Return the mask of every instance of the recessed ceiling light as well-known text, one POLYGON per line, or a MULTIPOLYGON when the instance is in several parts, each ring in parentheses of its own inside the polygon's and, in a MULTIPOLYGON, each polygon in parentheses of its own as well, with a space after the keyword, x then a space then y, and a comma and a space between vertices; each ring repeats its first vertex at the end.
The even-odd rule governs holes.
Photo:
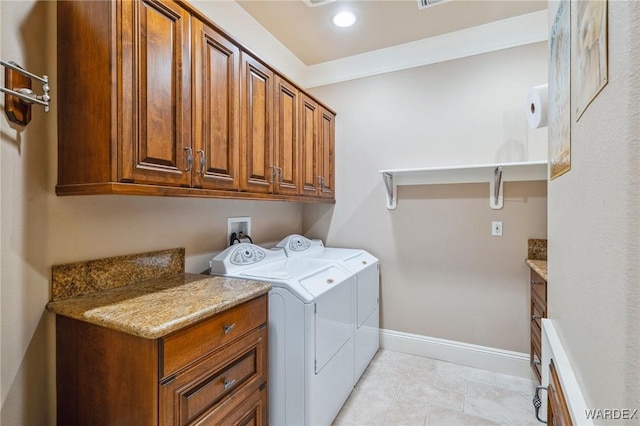
POLYGON ((348 27, 354 24, 356 20, 356 16, 352 13, 347 11, 344 11, 337 14, 333 17, 333 22, 336 26, 343 27, 348 27))

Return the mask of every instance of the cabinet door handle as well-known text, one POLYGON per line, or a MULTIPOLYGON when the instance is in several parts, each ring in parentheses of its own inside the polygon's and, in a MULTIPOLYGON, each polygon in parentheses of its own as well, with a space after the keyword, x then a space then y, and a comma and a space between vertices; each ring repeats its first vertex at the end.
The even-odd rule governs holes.
POLYGON ((278 169, 279 178, 278 183, 281 185, 283 181, 283 169, 280 167, 276 167, 277 171, 278 169))
POLYGON ((224 389, 227 390, 231 388, 236 382, 236 380, 234 379, 230 380, 224 379, 223 382, 224 389))
POLYGON ((272 169, 272 179, 271 183, 273 184, 277 183, 277 167, 272 165, 268 167, 271 169, 272 169))
POLYGON ((316 176, 318 181, 318 187, 320 187, 321 189, 322 185, 322 177, 320 176, 316 176))
POLYGON ((193 151, 191 147, 183 147, 185 148, 183 149, 187 151, 187 168, 183 171, 187 171, 187 172, 192 170, 193 158, 193 151))
POLYGON ((205 175, 206 163, 206 155, 204 150, 198 150, 197 152, 201 155, 200 160, 200 169, 198 172, 199 175, 200 173, 203 177, 205 175))
POLYGON ((227 334, 231 332, 235 327, 235 323, 233 323, 229 325, 224 325, 223 328, 224 333, 227 334))

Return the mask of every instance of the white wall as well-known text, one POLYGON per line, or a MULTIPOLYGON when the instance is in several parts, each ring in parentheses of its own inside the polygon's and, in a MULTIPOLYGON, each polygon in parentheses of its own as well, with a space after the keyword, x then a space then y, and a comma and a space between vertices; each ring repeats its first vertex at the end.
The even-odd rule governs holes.
MULTIPOLYGON (((0 423, 4 425, 38 425, 55 424, 55 335, 53 315, 44 310, 50 295, 51 265, 61 263, 175 247, 186 247, 186 267, 188 272, 200 272, 206 269, 210 253, 225 248, 227 216, 252 216, 253 238, 258 243, 278 241, 283 235, 301 231, 301 206, 295 203, 255 201, 118 196, 57 197, 54 192, 57 173, 57 150, 56 107, 58 99, 56 84, 56 3, 48 1, 1 1, 1 58, 13 60, 36 74, 48 74, 52 82, 52 109, 46 115, 40 107, 33 107, 33 120, 26 128, 11 128, 3 113, 1 117, 0 158, 0 231, 1 235, 0 346, 1 367, 0 376, 0 423)), ((4 72, 0 72, 0 84, 4 84, 4 72)), ((42 87, 34 85, 37 93, 42 87)))
MULTIPOLYGON (((609 1, 608 83, 576 123, 574 111, 571 115, 571 170, 549 183, 549 213, 548 224, 549 262, 548 313, 554 322, 577 377, 589 408, 640 409, 640 103, 640 3, 635 1, 609 1)), ((578 67, 574 51, 571 67, 578 67)), ((574 85, 572 93, 574 107, 576 89, 574 85)), ((550 18, 556 11, 550 6, 550 18)))
POLYGON ((336 145, 336 184, 337 202, 335 206, 304 205, 303 231, 310 236, 324 238, 327 245, 363 247, 380 258, 382 271, 381 298, 383 328, 528 353, 528 269, 523 261, 527 255, 527 238, 546 238, 546 183, 506 183, 505 188, 505 207, 501 210, 489 209, 489 184, 400 187, 397 210, 389 211, 385 208, 385 191, 379 169, 490 163, 504 161, 540 160, 546 158, 546 129, 527 129, 524 112, 528 88, 547 82, 547 43, 535 44, 311 89, 314 94, 338 111, 336 145), (500 238, 490 236, 492 220, 503 220, 504 236, 500 238))

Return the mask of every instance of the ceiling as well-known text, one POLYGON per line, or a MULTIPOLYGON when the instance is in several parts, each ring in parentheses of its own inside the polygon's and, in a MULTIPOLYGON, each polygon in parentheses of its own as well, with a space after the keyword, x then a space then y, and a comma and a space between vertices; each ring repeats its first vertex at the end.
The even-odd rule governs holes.
POLYGON ((313 65, 405 43, 542 10, 547 7, 547 0, 449 0, 419 10, 417 0, 339 0, 319 6, 311 7, 301 0, 236 0, 236 2, 273 35, 306 65, 313 65), (349 10, 356 15, 357 21, 351 28, 338 28, 332 24, 333 15, 344 10, 349 10))

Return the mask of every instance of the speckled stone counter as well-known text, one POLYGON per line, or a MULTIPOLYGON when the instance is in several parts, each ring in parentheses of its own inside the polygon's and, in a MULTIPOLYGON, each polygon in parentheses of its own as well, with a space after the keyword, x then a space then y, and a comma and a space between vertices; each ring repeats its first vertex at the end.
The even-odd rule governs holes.
POLYGON ((58 314, 141 337, 152 339, 158 338, 258 296, 267 293, 271 288, 270 284, 261 282, 193 274, 182 274, 174 277, 155 279, 144 282, 49 303, 46 308, 58 314))
POLYGON ((533 260, 547 260, 547 239, 528 239, 528 254, 527 258, 533 260))
POLYGON ((547 281, 547 239, 528 239, 528 257, 526 260, 527 265, 532 269, 546 281, 547 281))
POLYGON ((185 248, 173 249, 93 260, 62 265, 53 265, 52 270, 52 300, 46 307, 57 314, 145 338, 153 339, 161 337, 268 292, 271 288, 270 284, 262 282, 184 273, 185 248))
POLYGON ((547 276, 547 261, 545 260, 541 260, 527 259, 526 262, 528 266, 532 269, 546 281, 548 281, 547 276))

